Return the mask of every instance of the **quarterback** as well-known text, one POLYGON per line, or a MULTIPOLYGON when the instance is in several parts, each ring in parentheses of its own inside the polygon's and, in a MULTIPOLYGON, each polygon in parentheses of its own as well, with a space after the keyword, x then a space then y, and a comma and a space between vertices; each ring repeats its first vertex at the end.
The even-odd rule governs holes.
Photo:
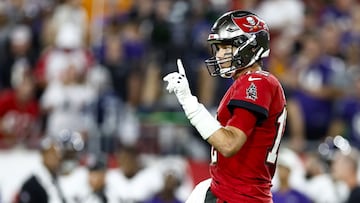
POLYGON ((243 202, 251 203, 255 202, 268 203, 272 202, 271 181, 275 171, 278 151, 285 126, 286 118, 286 102, 283 90, 278 80, 270 73, 263 70, 262 58, 268 57, 270 51, 269 44, 269 30, 267 24, 256 15, 250 12, 237 10, 228 12, 219 17, 214 24, 208 37, 208 41, 213 51, 213 57, 205 61, 210 75, 233 79, 233 83, 227 91, 218 106, 216 118, 212 116, 191 92, 181 60, 177 60, 178 72, 170 73, 163 78, 167 82, 167 90, 175 94, 191 124, 196 128, 199 133, 212 147, 210 169, 211 178, 198 184, 188 198, 187 203, 214 202, 238 203, 243 202))

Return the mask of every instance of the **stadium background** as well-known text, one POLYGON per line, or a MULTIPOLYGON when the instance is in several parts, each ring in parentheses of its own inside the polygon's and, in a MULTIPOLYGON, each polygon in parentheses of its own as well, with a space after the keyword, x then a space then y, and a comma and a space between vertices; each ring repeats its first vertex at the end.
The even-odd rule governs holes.
MULTIPOLYGON (((330 164, 334 150, 347 152, 350 146, 354 149, 360 148, 360 68, 360 23, 359 2, 355 0, 181 0, 0 0, 0 178, 0 203, 7 203, 12 201, 19 186, 39 160, 38 148, 42 138, 49 136, 62 138, 62 129, 80 133, 81 141, 71 145, 76 154, 73 158, 81 166, 86 165, 88 157, 97 157, 106 154, 108 168, 119 168, 116 153, 124 145, 133 146, 141 155, 141 159, 146 166, 157 165, 176 171, 183 184, 176 194, 183 200, 194 185, 208 176, 209 146, 200 138, 184 116, 175 97, 165 92, 162 76, 176 69, 175 59, 182 57, 192 90, 202 103, 215 114, 217 105, 231 80, 210 77, 203 61, 210 56, 206 38, 214 20, 225 11, 232 9, 245 9, 255 12, 269 24, 271 35, 271 54, 264 67, 277 76, 284 86, 288 101, 288 122, 282 146, 291 149, 289 162, 293 168, 291 182, 293 187, 300 190, 318 202, 304 186, 310 182, 306 177, 314 167, 321 167, 324 175, 331 176, 330 164), (308 162, 314 155, 318 161, 309 167, 308 162)), ((332 187, 332 183, 321 182, 314 191, 332 187)), ((335 199, 340 198, 337 192, 326 190, 324 194, 330 193, 335 199)), ((278 187, 275 177, 274 190, 278 187)))

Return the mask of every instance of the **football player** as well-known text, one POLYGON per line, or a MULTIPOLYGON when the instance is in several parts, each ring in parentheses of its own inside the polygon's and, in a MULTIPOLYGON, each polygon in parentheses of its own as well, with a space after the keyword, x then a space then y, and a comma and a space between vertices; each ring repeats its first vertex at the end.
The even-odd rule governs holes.
POLYGON ((174 92, 186 115, 190 122, 198 131, 204 140, 212 145, 210 170, 211 178, 198 184, 193 191, 187 201, 188 203, 211 202, 221 202, 234 203, 245 202, 249 203, 256 202, 272 202, 271 181, 276 168, 277 154, 285 126, 286 116, 286 102, 283 90, 278 80, 270 73, 262 70, 262 59, 269 55, 269 30, 267 24, 256 15, 250 12, 237 10, 226 13, 216 20, 207 39, 213 50, 213 57, 205 61, 210 75, 234 79, 233 83, 222 98, 217 110, 217 120, 213 117, 191 92, 181 60, 177 60, 178 72, 170 73, 163 78, 167 83, 167 89, 170 93, 174 92))

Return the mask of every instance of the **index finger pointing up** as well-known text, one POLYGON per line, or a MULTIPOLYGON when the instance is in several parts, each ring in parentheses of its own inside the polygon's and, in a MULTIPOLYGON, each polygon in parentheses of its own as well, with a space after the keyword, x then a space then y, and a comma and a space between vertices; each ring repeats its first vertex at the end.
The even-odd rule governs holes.
POLYGON ((185 72, 181 59, 177 59, 178 72, 182 75, 186 76, 185 75, 185 72))

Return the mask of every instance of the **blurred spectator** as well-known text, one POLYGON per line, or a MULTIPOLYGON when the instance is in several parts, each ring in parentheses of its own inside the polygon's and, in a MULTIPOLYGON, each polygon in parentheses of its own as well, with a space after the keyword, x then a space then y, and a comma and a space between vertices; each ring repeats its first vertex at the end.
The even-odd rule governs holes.
POLYGON ((87 14, 85 9, 82 5, 81 0, 63 0, 62 3, 56 6, 48 26, 45 27, 47 34, 46 36, 50 38, 49 41, 53 41, 51 38, 55 36, 60 32, 64 25, 70 24, 73 26, 78 28, 80 37, 83 41, 81 42, 85 43, 88 38, 88 28, 89 22, 87 14))
POLYGON ((308 153, 305 158, 305 166, 307 173, 307 182, 304 187, 304 191, 307 196, 311 198, 312 201, 318 203, 339 202, 343 202, 347 195, 347 191, 344 185, 341 183, 334 181, 333 177, 328 173, 328 168, 325 162, 321 159, 319 155, 315 153, 308 153))
POLYGON ((189 32, 188 37, 190 37, 190 43, 185 42, 187 45, 186 49, 190 49, 193 51, 190 53, 185 53, 186 58, 189 58, 189 63, 192 63, 187 67, 194 67, 189 70, 187 70, 189 82, 193 84, 191 86, 193 92, 199 95, 199 100, 202 101, 205 106, 212 107, 220 101, 221 96, 218 95, 224 95, 224 86, 231 84, 230 80, 226 82, 222 79, 216 79, 209 76, 208 72, 205 65, 204 60, 210 57, 210 51, 207 41, 208 33, 211 28, 212 24, 212 18, 216 15, 215 11, 212 11, 209 5, 204 2, 199 2, 188 6, 192 9, 188 12, 191 16, 188 21, 188 28, 189 32), (209 89, 213 89, 213 91, 209 91, 209 89))
POLYGON ((143 86, 144 75, 142 74, 144 70, 145 48, 145 43, 141 31, 140 25, 135 22, 127 22, 124 26, 122 37, 123 43, 124 55, 124 59, 126 59, 126 64, 129 71, 127 75, 126 83, 125 87, 126 97, 126 102, 131 106, 137 107, 141 101, 141 94, 145 94, 147 92, 142 92, 143 86))
POLYGON ((164 184, 163 188, 159 193, 149 200, 147 201, 144 202, 146 203, 181 203, 181 202, 175 195, 176 190, 180 185, 180 181, 176 175, 172 171, 168 171, 165 175, 164 173, 164 184))
POLYGON ((107 193, 109 196, 109 202, 126 202, 133 203, 145 201, 151 197, 155 194, 160 191, 163 179, 159 170, 155 167, 147 166, 143 165, 139 156, 137 149, 131 146, 120 146, 117 156, 118 160, 119 168, 111 169, 108 172, 106 176, 107 193))
POLYGON ((255 12, 267 22, 270 28, 270 30, 273 36, 277 36, 278 34, 285 35, 291 38, 295 37, 302 32, 304 17, 304 6, 303 1, 299 0, 268 0, 264 1, 261 1, 255 10, 255 12))
POLYGON ((358 56, 360 55, 360 14, 356 11, 360 8, 360 4, 357 4, 352 7, 351 12, 351 20, 352 25, 349 30, 346 31, 342 33, 341 40, 341 50, 344 54, 345 61, 347 65, 347 73, 346 78, 343 78, 343 80, 348 81, 350 81, 346 84, 349 85, 343 89, 348 90, 350 90, 350 94, 352 94, 352 87, 353 85, 351 81, 353 80, 352 76, 357 76, 360 69, 360 60, 358 56))
MULTIPOLYGON (((97 103, 99 105, 96 111, 100 114, 95 118, 99 126, 100 134, 107 136, 102 138, 104 142, 111 141, 111 134, 119 136, 122 142, 129 144, 133 144, 137 139, 139 135, 138 130, 139 121, 135 114, 139 106, 142 89, 148 84, 143 79, 142 66, 143 46, 139 32, 138 24, 130 22, 123 27, 115 21, 108 25, 104 37, 104 41, 100 50, 99 60, 100 64, 106 70, 102 70, 104 77, 110 77, 105 81, 111 81, 104 89, 99 92, 97 103), (104 110, 104 102, 109 102, 104 110), (128 42, 123 42, 126 38, 128 42), (106 113, 103 115, 100 113, 106 113)), ((112 142, 112 146, 108 145, 103 149, 112 151, 116 142, 112 142)))
POLYGON ((166 156, 157 160, 155 164, 157 168, 161 171, 162 177, 163 175, 161 190, 145 202, 148 203, 177 203, 184 202, 190 194, 193 188, 193 180, 187 170, 189 166, 187 160, 180 156, 166 156))
POLYGON ((89 150, 94 153, 101 151, 107 153, 114 153, 116 145, 116 138, 118 134, 118 126, 120 122, 120 115, 123 110, 123 103, 114 90, 112 85, 113 83, 110 72, 103 66, 98 65, 91 69, 87 76, 87 82, 90 86, 95 92, 95 96, 94 103, 90 105, 91 110, 94 124, 91 130, 89 137, 89 150))
POLYGON ((0 72, 1 77, 0 79, 2 88, 8 88, 12 87, 11 84, 11 75, 14 70, 17 66, 26 66, 31 69, 33 68, 35 63, 37 59, 37 53, 34 52, 32 41, 32 35, 31 31, 29 27, 25 25, 16 25, 9 34, 8 39, 9 39, 8 43, 8 47, 6 47, 7 51, 4 53, 0 59, 0 72))
MULTIPOLYGON (((341 46, 341 35, 342 33, 339 27, 334 23, 330 22, 323 25, 319 28, 319 32, 318 35, 321 36, 319 39, 321 43, 321 47, 324 53, 330 56, 339 58, 340 59, 344 59, 344 53, 342 53, 341 46), (328 43, 330 41, 333 43, 328 43)), ((337 64, 332 68, 336 69, 336 68, 340 69, 343 65, 341 64, 337 64), (335 67, 338 66, 340 67, 335 67)))
POLYGON ((93 161, 96 163, 88 164, 89 176, 89 180, 88 180, 92 190, 94 196, 100 200, 99 202, 105 203, 108 202, 104 192, 105 192, 105 181, 106 173, 105 173, 107 168, 106 161, 105 163, 104 160, 97 159, 99 160, 93 161))
POLYGON ((101 65, 105 66, 109 70, 111 78, 113 82, 113 88, 120 98, 122 100, 129 105, 135 108, 137 108, 140 102, 142 88, 141 83, 144 77, 143 70, 144 63, 145 46, 139 29, 139 24, 133 21, 127 22, 118 22, 119 20, 112 19, 105 27, 105 32, 102 44, 98 51, 98 59, 101 65))
POLYGON ((0 148, 9 148, 19 144, 30 147, 35 147, 41 135, 40 116, 39 104, 35 97, 35 87, 34 80, 31 73, 27 67, 20 66, 13 70, 14 71, 11 78, 12 85, 15 89, 8 89, 0 92, 0 148))
POLYGON ((284 87, 285 95, 290 97, 292 93, 292 88, 293 84, 296 79, 296 74, 293 74, 291 68, 293 57, 292 55, 294 50, 295 42, 290 38, 284 35, 279 35, 273 42, 271 46, 272 53, 269 57, 268 66, 268 71, 277 76, 284 87))
MULTIPOLYGON (((142 108, 148 111, 154 110, 159 103, 161 83, 157 82, 161 80, 161 76, 167 69, 172 67, 170 62, 174 61, 174 57, 180 57, 181 52, 181 46, 177 47, 180 49, 173 49, 178 46, 173 42, 177 40, 176 36, 180 37, 179 40, 180 42, 183 38, 182 34, 176 35, 176 32, 183 32, 183 30, 180 31, 173 27, 171 15, 174 1, 165 0, 154 1, 153 12, 150 19, 147 23, 150 30, 148 33, 148 45, 147 50, 150 54, 144 59, 149 61, 145 65, 144 85, 142 91, 142 108)), ((175 20, 179 21, 178 22, 183 20, 181 16, 181 10, 177 10, 180 14, 179 18, 175 20)), ((183 29, 183 25, 179 25, 179 29, 183 29)))
POLYGON ((172 3, 168 0, 159 0, 154 2, 157 4, 154 7, 154 12, 152 20, 152 31, 150 37, 150 45, 153 50, 160 61, 160 65, 162 61, 163 62, 168 62, 169 58, 169 54, 171 54, 171 50, 172 46, 171 42, 172 38, 171 25, 169 19, 171 12, 171 7, 172 3))
POLYGON ((75 172, 69 175, 61 178, 61 183, 67 203, 105 203, 109 202, 107 197, 105 194, 105 177, 107 166, 106 158, 100 155, 92 155, 94 156, 89 156, 85 164, 85 167, 78 167, 75 172), (81 185, 81 187, 78 186, 81 185))
POLYGON ((351 77, 352 80, 350 92, 346 97, 342 98, 338 101, 337 108, 336 116, 332 122, 328 135, 331 136, 341 135, 348 139, 351 144, 360 150, 360 73, 358 69, 355 73, 353 70, 351 77))
MULTIPOLYGON (((95 98, 90 106, 91 116, 95 125, 90 126, 89 143, 89 150, 94 153, 99 152, 103 152, 112 154, 116 151, 117 139, 121 144, 132 145, 136 144, 140 135, 140 123, 139 119, 136 115, 136 108, 130 105, 121 100, 113 88, 113 82, 110 72, 105 66, 97 65, 89 71, 87 81, 91 88, 91 89, 95 91, 95 98)), ((120 83, 119 79, 115 79, 120 83)))
POLYGON ((308 203, 312 202, 306 195, 296 189, 291 185, 291 181, 290 179, 291 175, 294 171, 292 170, 296 170, 294 165, 295 161, 293 155, 291 154, 292 152, 287 149, 282 149, 279 154, 277 164, 277 173, 279 180, 279 185, 276 191, 273 191, 273 201, 276 203, 290 203, 288 202, 297 203, 308 203))
POLYGON ((359 45, 360 43, 360 16, 359 12, 357 12, 360 7, 359 3, 356 4, 351 6, 350 14, 351 20, 350 22, 351 24, 348 29, 343 32, 342 33, 342 39, 341 37, 342 47, 340 47, 344 50, 346 50, 347 47, 353 45, 359 45))
POLYGON ((360 185, 358 181, 358 176, 357 176, 359 160, 359 156, 357 152, 357 150, 353 149, 349 151, 342 151, 340 150, 335 153, 333 160, 331 171, 333 176, 336 180, 344 181, 350 191, 350 193, 346 201, 344 202, 349 203, 355 203, 360 202, 360 185))
POLYGON ((61 163, 62 156, 61 144, 56 141, 57 140, 47 137, 42 140, 40 148, 43 163, 38 170, 34 171, 32 175, 24 182, 17 196, 16 203, 31 203, 64 202, 65 200, 62 192, 58 183, 58 174, 61 163))
POLYGON ((81 30, 74 25, 69 23, 70 24, 65 24, 59 27, 59 31, 55 36, 54 46, 49 46, 42 52, 34 70, 37 78, 36 78, 40 88, 43 90, 50 82, 55 82, 61 79, 63 73, 70 65, 77 70, 79 79, 83 79, 89 69, 93 63, 93 58, 92 54, 84 45, 84 39, 81 35, 81 30))
POLYGON ((290 127, 296 127, 297 133, 294 128, 289 131, 293 133, 291 136, 292 147, 301 152, 306 147, 309 149, 314 149, 326 136, 331 121, 333 117, 333 107, 335 100, 342 94, 341 90, 334 80, 336 75, 340 74, 344 75, 345 67, 343 62, 339 59, 328 55, 323 52, 318 36, 311 34, 304 37, 303 46, 302 50, 295 59, 292 69, 293 73, 297 78, 293 82, 294 94, 289 99, 288 105, 289 107, 289 117, 290 127))
POLYGON ((95 94, 94 90, 89 87, 82 78, 83 77, 82 72, 76 65, 65 59, 61 62, 64 66, 59 74, 61 77, 57 80, 54 79, 49 83, 41 97, 41 108, 47 116, 46 131, 47 135, 55 136, 63 129, 67 129, 79 132, 85 136, 88 134, 89 128, 87 120, 92 115, 88 110, 89 105, 93 102, 95 94))
POLYGON ((320 29, 320 34, 321 38, 320 38, 323 51, 327 56, 330 56, 329 62, 329 66, 332 70, 335 73, 331 75, 330 80, 331 84, 334 89, 335 99, 339 98, 344 95, 345 91, 349 84, 347 71, 349 70, 348 59, 348 52, 342 49, 341 36, 343 32, 340 29, 335 23, 328 23, 323 25, 320 29), (328 43, 330 41, 333 43, 328 43))
MULTIPOLYGON (((282 143, 282 147, 280 147, 279 151, 279 155, 283 156, 288 162, 288 165, 291 165, 291 169, 290 167, 291 172, 288 180, 289 184, 290 187, 302 193, 305 193, 304 188, 306 184, 306 171, 303 159, 302 158, 297 152, 289 148, 289 147, 286 143, 282 143)), ((278 173, 276 170, 274 177, 272 181, 273 187, 272 186, 272 191, 276 191, 280 190, 280 178, 278 173)))
POLYGON ((126 63, 124 54, 123 43, 120 36, 120 27, 116 24, 112 24, 107 26, 108 32, 104 36, 103 42, 98 58, 99 62, 109 71, 113 85, 112 83, 114 89, 120 98, 124 101, 126 101, 128 88, 127 77, 132 68, 126 63))
POLYGON ((322 11, 323 3, 319 1, 303 0, 305 6, 304 9, 304 17, 302 27, 302 34, 310 33, 318 29, 319 27, 319 17, 322 11))
POLYGON ((332 23, 336 23, 339 28, 343 31, 349 29, 351 26, 350 13, 353 5, 355 4, 356 0, 335 0, 330 3, 326 5, 324 10, 321 15, 321 23, 325 24, 330 22, 332 23))

